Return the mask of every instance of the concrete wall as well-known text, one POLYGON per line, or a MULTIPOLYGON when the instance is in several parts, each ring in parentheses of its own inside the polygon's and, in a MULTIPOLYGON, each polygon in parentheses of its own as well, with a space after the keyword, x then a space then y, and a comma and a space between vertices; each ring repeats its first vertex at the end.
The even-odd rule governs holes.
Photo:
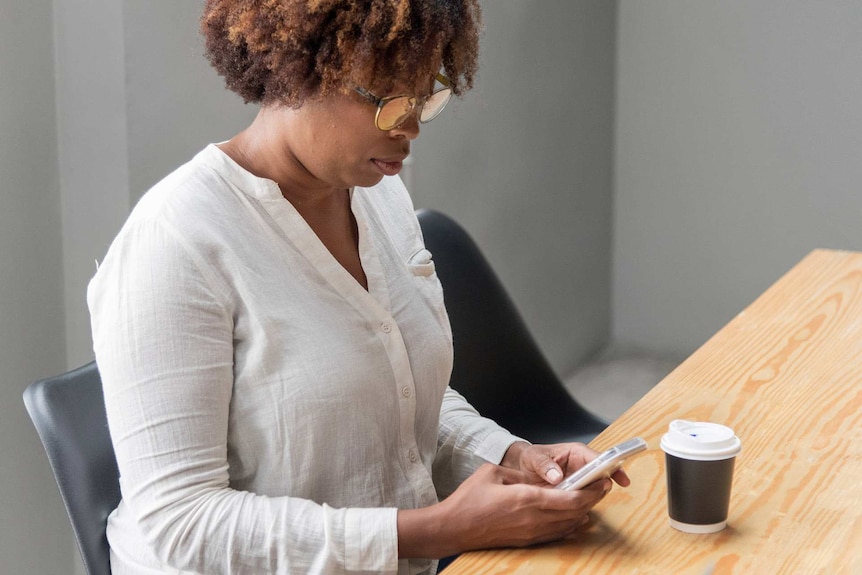
POLYGON ((477 88, 421 130, 408 176, 416 206, 438 208, 459 220, 474 237, 505 284, 553 366, 563 375, 608 343, 610 322, 610 277, 615 3, 602 0, 496 0, 483 3, 485 31, 482 41, 482 61, 477 88))
POLYGON ((125 34, 125 66, 127 82, 127 120, 129 156, 129 184, 132 201, 136 202, 148 188, 210 143, 227 140, 253 120, 258 108, 244 105, 239 97, 226 90, 221 79, 210 66, 204 55, 203 44, 198 32, 198 22, 203 4, 202 0, 178 2, 174 0, 124 0, 123 27, 125 34))
POLYGON ((95 261, 101 257, 126 216, 130 207, 124 44, 124 32, 122 24, 122 4, 108 0, 94 0, 85 4, 71 0, 55 0, 56 87, 59 152, 58 160, 62 201, 65 306, 66 316, 67 366, 75 367, 91 360, 93 356, 85 298, 87 283, 95 270, 95 261))
POLYGON ((862 15, 861 2, 844 0, 720 0, 684 2, 677 0, 620 0, 618 30, 618 93, 615 168, 613 340, 655 350, 689 354, 808 252, 816 247, 862 249, 862 15))
POLYGON ((3 573, 67 573, 74 544, 47 461, 24 409, 21 394, 29 381, 65 368, 63 287, 60 198, 58 179, 53 66, 52 19, 51 4, 0 0, 0 181, 0 356, 2 376, 0 387, 0 563, 3 573))

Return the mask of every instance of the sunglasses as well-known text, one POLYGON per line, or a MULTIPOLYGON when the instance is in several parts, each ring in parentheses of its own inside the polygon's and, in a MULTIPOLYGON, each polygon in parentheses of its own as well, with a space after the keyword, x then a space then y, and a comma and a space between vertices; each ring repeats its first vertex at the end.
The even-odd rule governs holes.
POLYGON ((407 120, 411 114, 416 113, 420 124, 429 122, 439 115, 450 100, 452 95, 451 83, 446 77, 439 73, 434 77, 443 87, 435 91, 426 98, 419 98, 415 96, 403 95, 380 98, 365 89, 358 87, 353 88, 357 93, 372 103, 377 107, 375 122, 376 127, 382 131, 387 131, 397 128, 407 120))

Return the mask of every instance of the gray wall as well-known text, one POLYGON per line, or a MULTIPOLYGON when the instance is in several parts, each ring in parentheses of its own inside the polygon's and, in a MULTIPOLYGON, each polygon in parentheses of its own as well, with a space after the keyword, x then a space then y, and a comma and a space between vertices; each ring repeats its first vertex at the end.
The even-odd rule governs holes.
POLYGON ((71 0, 55 0, 56 88, 59 152, 58 160, 62 203, 64 278, 66 325, 66 364, 72 368, 93 359, 85 297, 86 285, 95 270, 95 260, 102 257, 109 242, 128 213, 130 202, 128 178, 128 146, 122 4, 108 0, 94 0, 84 4, 71 0))
POLYGON ((483 3, 485 31, 482 41, 482 63, 477 87, 426 127, 414 147, 414 160, 408 175, 416 206, 436 208, 453 216, 468 228, 505 284, 553 366, 563 375, 608 343, 610 324, 610 277, 615 3, 604 0, 577 1, 567 0, 496 0, 483 3))
POLYGON ((618 95, 615 166, 613 340, 664 352, 690 353, 808 252, 818 247, 862 250, 862 2, 845 0, 721 0, 684 2, 677 0, 620 0, 618 28, 618 95))
POLYGON ((21 394, 28 381, 49 373, 61 371, 65 366, 60 196, 58 183, 53 64, 50 4, 0 0, 0 179, 0 327, 0 364, 3 376, 0 385, 0 567, 4 573, 67 573, 73 544, 52 475, 36 435, 24 411, 21 394))
POLYGON ((257 111, 255 106, 245 106, 239 97, 227 91, 222 81, 209 65, 204 56, 203 42, 198 33, 198 22, 204 1, 148 0, 125 0, 123 18, 125 34, 125 67, 129 97, 126 104, 129 154, 129 185, 132 201, 136 202, 148 188, 210 143, 228 139, 252 121, 257 111))

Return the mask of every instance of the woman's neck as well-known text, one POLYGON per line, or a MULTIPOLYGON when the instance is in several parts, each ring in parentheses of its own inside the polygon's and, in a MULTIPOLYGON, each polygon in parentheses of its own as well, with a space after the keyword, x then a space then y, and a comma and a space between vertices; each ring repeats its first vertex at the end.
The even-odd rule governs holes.
POLYGON ((262 108, 251 125, 228 141, 219 145, 220 149, 243 168, 256 176, 276 182, 285 198, 301 211, 303 207, 312 209, 316 206, 324 207, 336 199, 343 201, 345 189, 329 185, 314 177, 291 150, 292 110, 277 108, 262 108))

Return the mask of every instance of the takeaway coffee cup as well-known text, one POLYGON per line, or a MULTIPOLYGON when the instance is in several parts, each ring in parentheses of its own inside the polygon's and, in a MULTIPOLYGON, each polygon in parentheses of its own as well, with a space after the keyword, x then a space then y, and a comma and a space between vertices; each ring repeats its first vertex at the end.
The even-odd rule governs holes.
POLYGON ((726 528, 735 459, 741 449, 741 442, 732 429, 716 423, 675 420, 669 424, 668 432, 661 438, 661 448, 665 452, 668 501, 670 524, 675 529, 690 533, 713 533, 726 528))

